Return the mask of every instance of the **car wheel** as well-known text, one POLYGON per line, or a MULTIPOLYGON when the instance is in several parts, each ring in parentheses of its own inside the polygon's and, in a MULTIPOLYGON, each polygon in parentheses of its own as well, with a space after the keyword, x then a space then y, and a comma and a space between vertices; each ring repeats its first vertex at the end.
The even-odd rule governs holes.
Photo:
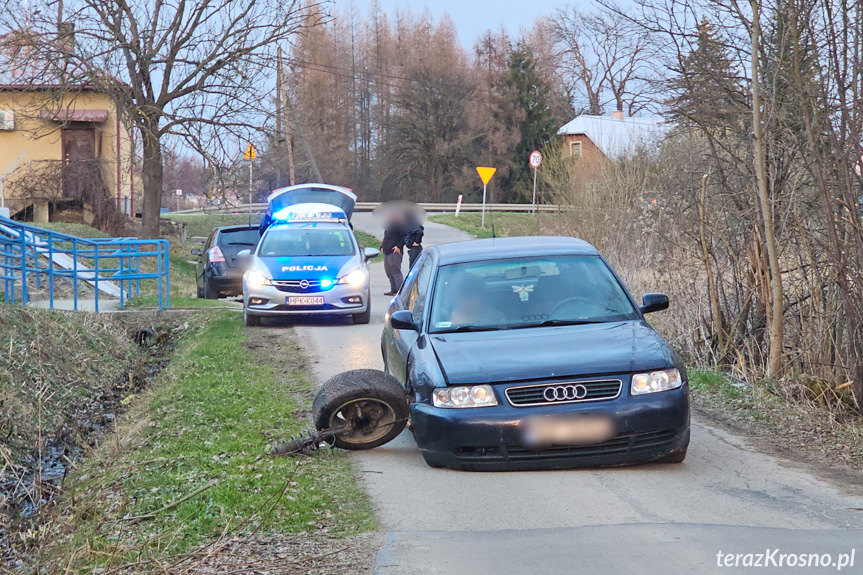
POLYGON ((656 462, 663 463, 668 463, 673 464, 682 463, 685 459, 687 455, 687 451, 685 448, 684 450, 672 453, 661 458, 656 462))
POLYGON ((257 315, 249 314, 247 308, 244 308, 243 318, 244 320, 244 325, 248 327, 255 327, 260 326, 261 321, 261 317, 257 315))
POLYGON ((219 299, 219 292, 214 290, 211 290, 209 286, 205 284, 205 298, 208 299, 214 300, 215 299, 219 299))
POLYGON ((389 442, 401 433, 407 422, 409 411, 404 389, 396 379, 379 370, 361 369, 340 373, 326 382, 315 396, 312 414, 315 428, 330 431, 334 434, 329 441, 336 447, 349 450, 362 450, 374 448, 389 442))
POLYGON ((353 320, 354 324, 369 324, 371 317, 371 302, 369 299, 366 311, 358 314, 353 314, 353 320))
POLYGON ((196 284, 197 294, 197 298, 200 299, 204 299, 205 297, 204 289, 200 286, 196 284))

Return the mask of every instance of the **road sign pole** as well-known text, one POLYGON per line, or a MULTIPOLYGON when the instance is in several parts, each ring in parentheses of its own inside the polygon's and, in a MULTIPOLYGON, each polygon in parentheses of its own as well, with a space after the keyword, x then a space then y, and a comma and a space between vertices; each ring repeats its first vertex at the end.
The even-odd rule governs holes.
POLYGON ((534 168, 533 194, 533 213, 536 213, 537 209, 536 189, 537 183, 537 173, 538 169, 534 168))
POLYGON ((249 163, 250 168, 249 173, 249 210, 250 220, 251 222, 252 208, 253 181, 253 160, 249 159, 249 163))
POLYGON ((485 213, 486 207, 486 198, 487 184, 484 184, 483 193, 482 215, 481 218, 481 227, 484 228, 485 213))

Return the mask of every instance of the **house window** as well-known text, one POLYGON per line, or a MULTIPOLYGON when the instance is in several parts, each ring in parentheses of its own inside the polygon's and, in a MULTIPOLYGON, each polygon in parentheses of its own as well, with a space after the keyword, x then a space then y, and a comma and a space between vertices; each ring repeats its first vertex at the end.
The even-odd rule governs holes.
POLYGON ((570 142, 570 149, 572 157, 578 159, 582 157, 582 142, 570 142))

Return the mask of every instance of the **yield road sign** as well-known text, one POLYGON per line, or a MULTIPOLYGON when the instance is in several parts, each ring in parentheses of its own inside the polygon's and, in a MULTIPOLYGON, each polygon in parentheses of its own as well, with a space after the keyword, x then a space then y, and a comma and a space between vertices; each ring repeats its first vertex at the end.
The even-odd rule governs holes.
POLYGON ((486 167, 477 167, 476 169, 484 185, 487 185, 496 171, 496 168, 486 167))
POLYGON ((538 151, 533 151, 529 157, 529 164, 532 168, 537 169, 541 164, 543 160, 542 154, 538 151))

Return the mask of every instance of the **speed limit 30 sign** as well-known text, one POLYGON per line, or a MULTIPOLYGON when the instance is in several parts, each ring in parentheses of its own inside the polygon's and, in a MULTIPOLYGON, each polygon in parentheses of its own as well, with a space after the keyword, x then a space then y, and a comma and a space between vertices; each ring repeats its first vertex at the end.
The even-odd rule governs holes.
POLYGON ((541 164, 543 160, 542 154, 538 151, 533 151, 529 157, 529 164, 532 168, 537 169, 541 164))

